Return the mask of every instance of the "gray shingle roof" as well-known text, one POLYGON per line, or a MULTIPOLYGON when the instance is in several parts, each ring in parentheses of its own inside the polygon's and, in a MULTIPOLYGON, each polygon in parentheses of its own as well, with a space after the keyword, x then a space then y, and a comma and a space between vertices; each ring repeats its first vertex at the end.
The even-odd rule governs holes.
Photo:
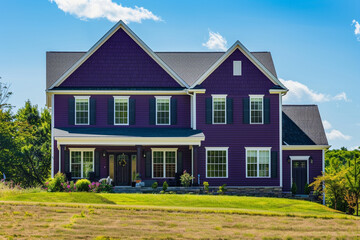
MULTIPOLYGON (((225 52, 155 52, 160 58, 184 80, 187 84, 191 85, 222 56, 225 52)), ((48 89, 64 73, 83 56, 87 52, 46 52, 46 88, 48 89)), ((251 52, 275 77, 277 77, 273 61, 270 52, 251 52)))
POLYGON ((319 111, 317 105, 283 105, 283 141, 285 145, 328 145, 328 143, 324 129, 319 111))

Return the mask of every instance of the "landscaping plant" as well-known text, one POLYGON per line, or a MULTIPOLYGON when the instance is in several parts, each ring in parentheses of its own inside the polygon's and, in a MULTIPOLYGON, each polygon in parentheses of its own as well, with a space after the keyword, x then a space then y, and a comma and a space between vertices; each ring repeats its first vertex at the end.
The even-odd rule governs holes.
POLYGON ((304 194, 309 195, 311 191, 311 189, 307 183, 306 183, 304 187, 304 194))
POLYGON ((227 189, 226 185, 227 186, 228 185, 224 184, 223 185, 219 187, 218 194, 223 195, 226 193, 227 189))
POLYGON ((45 184, 45 190, 47 190, 49 192, 60 192, 64 191, 64 184, 66 184, 66 178, 64 174, 59 172, 56 174, 55 174, 54 178, 50 178, 45 184))
POLYGON ((158 187, 158 183, 156 182, 154 182, 151 187, 153 187, 151 188, 155 191, 158 187))
POLYGON ((168 184, 165 180, 162 187, 162 188, 165 193, 168 187, 168 184))
POLYGON ((191 183, 194 178, 193 176, 188 173, 187 172, 185 169, 183 173, 180 177, 181 185, 183 185, 185 187, 189 187, 191 183))
POLYGON ((295 182, 292 183, 291 191, 294 196, 297 192, 297 186, 295 182))
POLYGON ((90 190, 91 182, 87 179, 79 179, 76 183, 76 185, 77 191, 82 192, 86 192, 90 190))
POLYGON ((209 192, 209 183, 205 181, 203 182, 204 192, 208 194, 209 192))

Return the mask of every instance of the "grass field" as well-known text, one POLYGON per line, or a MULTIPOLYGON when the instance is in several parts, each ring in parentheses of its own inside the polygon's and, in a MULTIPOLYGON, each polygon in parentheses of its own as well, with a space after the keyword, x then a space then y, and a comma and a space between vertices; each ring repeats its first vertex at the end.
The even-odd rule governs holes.
POLYGON ((17 239, 37 238, 48 239, 211 239, 360 239, 360 219, 348 216, 315 203, 297 200, 266 198, 226 196, 140 194, 104 194, 82 193, 52 193, 40 192, 0 196, 0 238, 17 239))

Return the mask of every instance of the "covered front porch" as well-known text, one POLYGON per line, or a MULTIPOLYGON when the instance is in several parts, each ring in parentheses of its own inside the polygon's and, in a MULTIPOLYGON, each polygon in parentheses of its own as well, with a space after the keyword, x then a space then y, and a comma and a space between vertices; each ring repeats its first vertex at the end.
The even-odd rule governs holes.
MULTIPOLYGON (((156 180, 160 185, 165 180, 172 186, 179 185, 178 179, 185 169, 195 177, 197 176, 198 154, 197 150, 204 138, 203 132, 190 129, 168 129, 164 128, 158 129, 132 129, 110 128, 103 129, 89 128, 81 128, 79 129, 55 129, 54 134, 57 151, 54 155, 54 165, 55 173, 59 171, 64 173, 73 180, 84 178, 89 178, 96 180, 110 176, 115 186, 131 186, 138 174, 146 186, 150 186, 156 180)), ((195 186, 198 179, 194 179, 195 186)))

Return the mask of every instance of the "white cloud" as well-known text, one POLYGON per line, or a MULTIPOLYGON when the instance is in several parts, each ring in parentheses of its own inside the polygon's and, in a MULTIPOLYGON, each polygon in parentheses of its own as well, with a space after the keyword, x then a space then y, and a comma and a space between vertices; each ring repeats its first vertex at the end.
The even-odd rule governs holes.
POLYGON ((327 130, 332 128, 332 125, 330 124, 331 123, 326 120, 324 120, 322 121, 324 129, 327 130))
POLYGON ((358 146, 354 146, 349 148, 348 150, 352 151, 356 149, 359 150, 360 149, 360 145, 358 146))
POLYGON ((217 33, 210 31, 209 32, 209 40, 205 43, 201 44, 204 46, 208 48, 208 49, 215 50, 219 50, 226 51, 227 49, 226 44, 227 46, 227 42, 225 38, 218 33, 217 33))
POLYGON ((338 130, 334 129, 330 131, 331 132, 326 133, 327 138, 330 140, 337 140, 335 139, 344 140, 350 140, 351 138, 351 136, 343 134, 343 133, 338 130))
POLYGON ((150 20, 159 21, 162 19, 155 15, 150 11, 142 7, 135 6, 134 8, 129 7, 125 7, 110 0, 50 0, 50 2, 54 2, 57 4, 58 8, 67 13, 74 15, 79 18, 83 20, 101 18, 105 18, 112 22, 116 22, 120 20, 124 21, 126 23, 133 22, 137 22, 139 23, 143 20, 150 20))
POLYGON ((354 34, 358 37, 357 38, 360 42, 360 26, 359 22, 354 19, 353 18, 352 25, 356 25, 355 26, 354 34))
POLYGON ((334 96, 327 94, 316 92, 317 91, 311 89, 307 86, 297 81, 280 79, 280 80, 289 90, 289 92, 283 98, 284 102, 302 102, 302 103, 306 101, 317 102, 317 103, 321 102, 338 101, 349 101, 345 92, 342 92, 334 96))

